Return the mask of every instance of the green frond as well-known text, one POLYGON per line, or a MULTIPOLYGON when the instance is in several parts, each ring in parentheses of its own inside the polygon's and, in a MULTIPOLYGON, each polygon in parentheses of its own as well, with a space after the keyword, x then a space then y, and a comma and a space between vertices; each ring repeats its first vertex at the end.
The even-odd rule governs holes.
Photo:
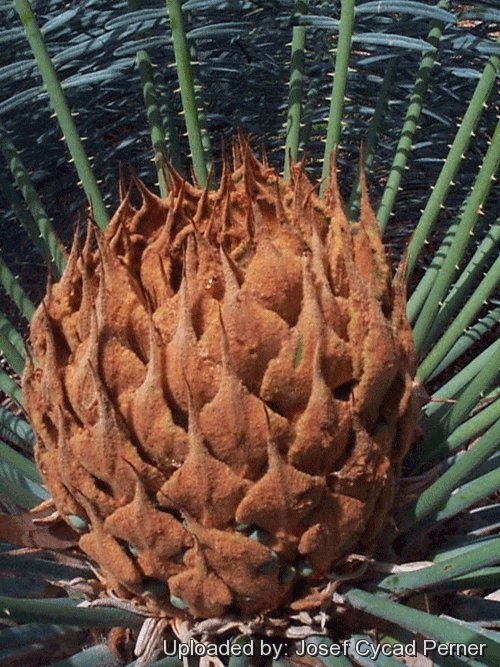
MULTIPOLYGON (((409 264, 409 273, 413 270, 418 254, 422 249, 445 201, 448 192, 459 169, 481 115, 494 88, 495 81, 500 67, 500 56, 493 55, 489 59, 484 68, 473 95, 466 109, 442 169, 429 197, 417 227, 413 235, 408 248, 409 264)), ((433 283, 432 273, 423 279, 421 284, 413 293, 409 300, 408 309, 410 320, 414 320, 433 283)))
MULTIPOLYGON (((427 92, 428 87, 437 55, 444 25, 442 21, 434 20, 427 37, 428 46, 423 55, 400 135, 393 162, 390 170, 382 199, 377 212, 377 220, 381 230, 385 230, 396 199, 405 170, 410 160, 410 156, 427 92)), ((444 0, 437 5, 443 9, 448 7, 449 3, 444 0)))
POLYGON ((176 68, 178 73, 184 118, 186 125, 194 173, 199 184, 203 187, 206 183, 208 175, 208 168, 205 148, 203 144, 202 130, 200 124, 200 112, 196 98, 189 46, 187 41, 181 5, 179 0, 167 0, 167 5, 176 61, 176 68))
POLYGON ((42 34, 37 24, 35 16, 28 0, 15 0, 15 6, 36 60, 53 108, 57 116, 63 136, 76 168, 89 202, 95 221, 103 228, 107 225, 108 215, 92 168, 76 126, 50 56, 46 48, 42 34))
POLYGON ((65 265, 65 258, 58 239, 53 229, 49 218, 33 184, 28 171, 22 161, 19 153, 10 139, 4 126, 0 123, 0 148, 18 187, 28 207, 31 216, 24 210, 16 191, 4 177, 0 175, 0 187, 3 195, 16 213, 19 221, 26 229, 34 245, 44 260, 53 261, 55 277, 60 277, 65 265))
MULTIPOLYGON (((291 59, 290 64, 291 68, 289 85, 287 127, 286 132, 284 177, 288 180, 290 173, 290 160, 293 164, 298 161, 301 130, 301 117, 303 94, 304 64, 304 56, 306 29, 304 25, 294 25, 292 32, 291 59)), ((297 0, 294 9, 294 17, 299 17, 307 12, 308 0, 297 0)))
POLYGON ((338 29, 338 41, 335 56, 335 68, 328 120, 322 171, 322 190, 326 187, 327 179, 330 169, 330 162, 333 154, 339 145, 343 118, 348 73, 354 28, 355 0, 341 0, 341 11, 338 29))

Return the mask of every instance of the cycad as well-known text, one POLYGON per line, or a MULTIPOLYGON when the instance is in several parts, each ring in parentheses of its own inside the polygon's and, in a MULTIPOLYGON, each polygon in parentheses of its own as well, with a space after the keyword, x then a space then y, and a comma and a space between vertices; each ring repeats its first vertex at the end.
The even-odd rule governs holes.
MULTIPOLYGON (((438 642, 486 644, 476 664, 496 664, 499 651, 494 625, 498 582, 498 512, 494 501, 482 502, 497 490, 498 402, 496 386, 498 342, 483 342, 476 359, 463 355, 480 335, 493 330, 498 304, 483 308, 499 279, 494 254, 499 228, 488 195, 499 160, 499 133, 480 110, 489 100, 500 61, 495 44, 486 37, 477 43, 489 56, 434 189, 419 205, 426 206, 396 277, 392 279, 362 178, 343 208, 331 158, 335 145, 342 189, 353 171, 349 140, 378 171, 386 146, 374 147, 397 66, 389 45, 424 51, 392 167, 376 216, 385 229, 408 156, 444 27, 453 17, 440 9, 413 2, 409 30, 430 19, 429 47, 403 35, 409 16, 389 23, 393 37, 361 29, 364 15, 376 22, 373 3, 343 2, 340 22, 319 7, 295 6, 284 180, 268 163, 277 160, 278 130, 266 139, 269 156, 259 163, 241 137, 207 186, 210 156, 206 128, 234 109, 234 99, 220 105, 208 92, 207 71, 220 77, 220 89, 242 83, 212 45, 213 36, 231 37, 231 47, 243 52, 242 72, 256 70, 250 46, 277 45, 261 27, 273 24, 279 37, 292 8, 261 9, 262 23, 242 6, 218 22, 215 3, 189 1, 184 8, 168 3, 197 187, 184 182, 165 160, 167 154, 180 170, 183 163, 163 120, 144 45, 155 49, 153 36, 134 32, 164 201, 132 177, 129 191, 121 179, 121 204, 111 224, 62 98, 52 100, 91 203, 94 221, 83 235, 75 232, 70 255, 61 250, 15 150, 4 134, 3 152, 40 228, 33 241, 55 260, 47 294, 32 323, 32 350, 4 317, 1 344, 9 366, 0 379, 11 400, 2 411, 2 477, 9 511, 36 506, 45 493, 29 455, 33 435, 14 405, 25 405, 14 376, 23 372, 26 404, 37 437, 36 458, 59 513, 51 516, 52 502, 30 515, 4 516, 0 524, 4 542, 43 551, 2 554, 2 569, 15 574, 27 568, 72 594, 72 599, 30 600, 3 597, 4 617, 26 623, 0 631, 5 658, 26 660, 25 643, 42 644, 41 634, 88 642, 73 627, 132 627, 132 633, 111 631, 108 644, 126 656, 145 617, 136 652, 149 661, 163 638, 232 639, 237 646, 266 634, 291 640, 305 636, 310 647, 333 647, 324 664, 344 664, 348 638, 352 659, 372 665, 360 652, 370 639, 360 633, 375 628, 380 646, 410 642, 417 633, 438 642), (413 278, 408 308, 418 356, 417 379, 405 311, 403 271, 412 273, 476 124, 490 137, 469 194, 420 281, 413 278), (303 84, 310 68, 328 66, 319 48, 302 58, 303 38, 313 34, 320 45, 331 32, 339 36, 320 197, 305 171, 313 168, 320 125, 314 110, 322 96, 303 84), (370 105, 343 104, 349 64, 358 66, 352 85, 374 80, 363 75, 363 58, 390 63, 374 108, 373 129, 363 136, 370 105), (199 71, 191 71, 181 19, 194 25, 189 35, 200 59, 199 71), (415 406, 422 397, 421 381, 431 381, 435 395, 425 406, 416 431, 415 406), (388 522, 402 458, 415 435, 420 439, 407 458, 392 517, 388 522), (445 519, 456 523, 457 538, 438 532, 445 519), (295 165, 304 144, 312 157, 295 165), (255 25, 256 43, 245 35, 255 25), (420 596, 425 594, 429 608, 423 612, 420 596), (478 245, 469 246, 473 228, 478 245), (339 132, 344 118, 349 134, 339 132), (195 111, 204 101, 206 115, 195 111)), ((122 16, 75 8, 68 18, 105 24, 102 41, 130 24, 147 29, 162 15, 160 8, 122 16)), ((3 263, 2 283, 18 310, 31 320, 34 307, 3 263)), ((93 665, 120 659, 94 639, 95 646, 77 656, 93 665)), ((27 3, 16 2, 38 58, 43 44, 32 30, 27 3)), ((31 229, 8 180, 3 191, 31 229)), ((263 111, 260 100, 245 118, 253 130, 263 111)), ((480 15, 486 33, 497 16, 491 7, 480 15)), ((25 598, 42 598, 45 591, 33 582, 25 598)), ((114 81, 112 67, 89 80, 114 81)), ((441 664, 462 664, 463 660, 444 656, 441 664)), ((120 48, 131 50, 135 40, 125 37, 120 48)), ((394 11, 390 3, 376 3, 381 11, 394 11)), ((281 67, 286 59, 282 52, 273 62, 281 67)))

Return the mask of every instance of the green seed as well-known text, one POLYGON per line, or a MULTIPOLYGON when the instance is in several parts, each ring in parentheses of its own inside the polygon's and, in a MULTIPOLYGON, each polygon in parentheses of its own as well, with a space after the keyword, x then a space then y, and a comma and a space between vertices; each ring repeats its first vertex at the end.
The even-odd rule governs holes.
POLYGON ((269 535, 267 531, 257 528, 249 534, 249 538, 260 543, 266 545, 269 541, 269 535))
POLYGON ((187 550, 188 549, 182 549, 182 550, 178 552, 174 557, 173 555, 173 560, 175 563, 182 564, 184 561, 184 557, 187 550))
POLYGON ((88 529, 88 521, 80 516, 72 514, 67 515, 67 519, 70 525, 76 530, 80 532, 86 532, 88 529))
POLYGON ((308 561, 302 561, 302 562, 298 564, 298 574, 303 577, 308 577, 312 575, 314 571, 312 566, 311 565, 308 561))
POLYGON ((302 359, 303 355, 304 343, 303 338, 300 334, 294 355, 293 363, 293 367, 294 369, 298 367, 302 359))
POLYGON ((281 571, 279 579, 281 584, 287 585, 291 583, 295 577, 297 573, 297 569, 292 565, 288 565, 281 571))
POLYGON ((138 553, 138 551, 133 545, 129 544, 127 544, 127 548, 130 554, 135 557, 138 553))
POLYGON ((249 524, 241 523, 236 523, 235 526, 235 530, 239 532, 244 532, 249 528, 249 524))
POLYGON ((176 608, 182 610, 187 610, 188 606, 181 598, 175 595, 171 594, 170 597, 170 603, 176 608))
POLYGON ((263 563, 258 567, 258 572, 262 574, 269 574, 273 572, 278 568, 279 564, 279 559, 277 554, 272 550, 270 560, 263 563))
POLYGON ((144 591, 150 594, 156 598, 161 598, 165 596, 167 592, 167 585, 163 582, 159 580, 155 579, 149 579, 144 585, 144 591))

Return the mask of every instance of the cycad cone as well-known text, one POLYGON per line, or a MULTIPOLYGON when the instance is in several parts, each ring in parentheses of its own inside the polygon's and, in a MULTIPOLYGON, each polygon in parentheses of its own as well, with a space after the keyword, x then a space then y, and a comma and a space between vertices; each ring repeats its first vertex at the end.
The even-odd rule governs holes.
POLYGON ((298 164, 288 183, 255 158, 242 140, 233 146, 233 173, 226 162, 218 191, 200 190, 173 174, 169 196, 163 201, 136 182, 143 203, 137 211, 127 192, 104 235, 92 225, 82 248, 75 239, 62 280, 50 287, 32 322, 32 346, 37 366, 29 360, 22 382, 27 405, 37 436, 36 460, 61 515, 81 532, 80 547, 98 566, 108 589, 118 596, 135 600, 168 617, 216 617, 230 612, 246 617, 283 607, 306 608, 338 561, 351 552, 369 553, 387 520, 402 459, 411 441, 416 416, 412 387, 414 367, 411 332, 405 317, 403 271, 392 281, 373 213, 364 190, 359 222, 349 226, 341 206, 334 171, 322 201, 298 164))

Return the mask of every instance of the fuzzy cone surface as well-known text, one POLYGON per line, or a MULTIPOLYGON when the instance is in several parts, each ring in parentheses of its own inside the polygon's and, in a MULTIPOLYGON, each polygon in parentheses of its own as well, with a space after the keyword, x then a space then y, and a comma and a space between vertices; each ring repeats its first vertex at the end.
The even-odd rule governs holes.
POLYGON ((34 360, 28 359, 22 383, 27 408, 37 436, 36 461, 61 516, 81 533, 78 546, 96 564, 109 592, 136 601, 168 617, 208 618, 234 612, 246 617, 286 607, 307 608, 314 589, 343 557, 352 552, 370 553, 387 521, 402 460, 413 438, 417 407, 412 389, 414 358, 411 331, 405 315, 404 271, 400 268, 393 281, 364 184, 360 220, 350 226, 343 211, 333 168, 324 201, 297 164, 288 183, 253 155, 242 139, 233 145, 233 168, 226 160, 218 191, 198 189, 171 171, 169 196, 162 201, 134 179, 142 204, 133 206, 131 190, 121 190, 122 202, 104 234, 91 224, 83 244, 75 237, 62 280, 50 286, 32 321, 31 338, 34 360))

